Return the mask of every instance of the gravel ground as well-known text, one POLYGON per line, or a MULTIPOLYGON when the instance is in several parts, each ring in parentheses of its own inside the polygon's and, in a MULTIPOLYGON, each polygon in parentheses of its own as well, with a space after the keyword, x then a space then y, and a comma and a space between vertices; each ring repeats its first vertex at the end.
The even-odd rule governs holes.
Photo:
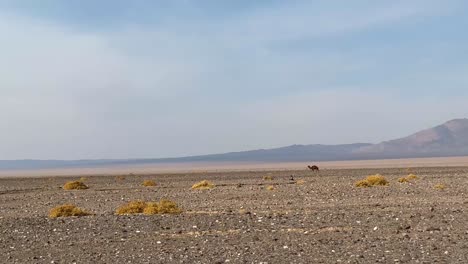
POLYGON ((412 171, 421 178, 411 183, 399 184, 397 179, 410 173, 405 169, 370 169, 326 170, 316 173, 306 171, 238 172, 146 175, 127 175, 123 178, 114 176, 91 176, 84 180, 91 189, 72 191, 61 190, 64 183, 80 177, 6 178, 0 180, 0 263, 7 263, 468 263, 468 168, 419 168, 412 171), (163 198, 173 200, 183 208, 183 213, 178 215, 132 216, 118 216, 114 214, 116 207, 133 200, 157 201, 163 198), (91 216, 48 219, 48 213, 51 207, 71 203, 95 214, 91 216), (354 182, 375 172, 383 175, 391 182, 387 187, 355 188, 354 182), (211 190, 190 190, 191 184, 204 179, 210 180, 218 186, 211 190), (159 184, 155 187, 142 187, 142 181, 150 178, 159 184), (437 184, 445 184, 443 191, 433 187, 437 184), (271 176, 274 180, 264 180, 263 176, 271 176), (275 190, 266 190, 271 184, 275 190))

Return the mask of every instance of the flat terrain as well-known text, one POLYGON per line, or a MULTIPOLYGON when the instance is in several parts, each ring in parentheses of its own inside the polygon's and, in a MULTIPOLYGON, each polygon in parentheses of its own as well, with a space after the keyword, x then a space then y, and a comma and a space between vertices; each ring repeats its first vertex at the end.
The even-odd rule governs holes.
POLYGON ((411 183, 399 184, 397 179, 410 173, 407 169, 327 169, 317 173, 306 171, 251 171, 167 174, 112 176, 89 176, 84 182, 91 188, 86 190, 66 191, 60 188, 66 182, 80 177, 57 177, 9 178, 0 179, 0 262, 5 263, 468 263, 468 167, 447 167, 443 168, 416 168, 411 171, 420 177, 411 183), (157 201, 162 198, 173 200, 183 208, 184 212, 178 215, 132 216, 118 216, 113 213, 117 207, 131 200, 157 201), (50 208, 67 203, 72 203, 95 214, 91 216, 51 219, 47 218, 50 208), (389 187, 355 188, 354 182, 376 172, 384 175, 390 182, 389 187), (210 190, 190 190, 192 184, 204 179, 210 180, 218 186, 210 190), (157 187, 143 187, 142 182, 147 179, 156 180, 157 187), (435 184, 445 184, 445 189, 434 189, 435 184), (273 180, 264 180, 263 176, 271 176, 273 180), (266 190, 271 184, 275 190, 266 190))
MULTIPOLYGON (((279 162, 275 163, 249 162, 182 162, 180 163, 151 163, 135 165, 119 165, 109 166, 87 167, 48 169, 22 170, 0 170, 0 177, 34 177, 55 176, 78 175, 100 175, 137 173, 141 174, 162 173, 167 173, 220 172, 249 171, 298 170, 304 169, 308 165, 303 162, 279 162)), ((468 156, 460 157, 448 157, 393 159, 373 160, 337 161, 329 161, 319 162, 320 167, 324 169, 351 169, 374 168, 404 168, 427 167, 468 167, 468 156)))

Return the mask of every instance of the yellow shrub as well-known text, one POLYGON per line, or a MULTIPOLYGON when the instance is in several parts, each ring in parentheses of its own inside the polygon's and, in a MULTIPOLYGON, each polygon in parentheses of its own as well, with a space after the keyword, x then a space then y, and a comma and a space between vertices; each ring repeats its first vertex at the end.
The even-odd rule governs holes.
POLYGON ((273 180, 273 177, 271 176, 265 176, 264 175, 263 180, 273 180))
POLYGON ((442 184, 436 184, 434 187, 435 189, 442 190, 446 188, 446 185, 442 184))
POLYGON ((307 182, 305 180, 301 179, 297 181, 296 184, 301 185, 305 184, 307 182))
POLYGON ((116 210, 116 214, 121 215, 141 214, 143 213, 147 215, 162 214, 177 214, 182 212, 182 211, 175 202, 168 200, 162 200, 159 202, 155 202, 133 201, 128 203, 120 207, 116 210))
POLYGON ((269 186, 267 186, 266 189, 270 191, 276 190, 275 189, 275 187, 271 185, 269 186))
POLYGON ((377 174, 375 175, 373 175, 369 176, 365 179, 359 181, 355 183, 355 186, 358 187, 363 187, 380 186, 384 186, 389 184, 389 183, 384 176, 377 174))
POLYGON ((182 210, 181 210, 175 202, 168 200, 162 200, 158 203, 152 202, 148 203, 143 212, 143 213, 147 215, 162 214, 176 214, 181 213, 182 210))
POLYGON ((406 183, 410 181, 408 178, 404 177, 400 178, 398 180, 399 183, 406 183))
POLYGON ((389 182, 388 182, 384 176, 377 174, 376 175, 372 175, 367 177, 366 180, 372 185, 388 185, 389 182))
POLYGON ((79 190, 88 189, 89 187, 87 185, 80 181, 75 181, 71 182, 67 182, 63 187, 63 189, 68 190, 79 190))
POLYGON ((250 212, 245 209, 241 208, 242 209, 239 209, 238 213, 239 211, 239 214, 243 215, 250 214, 250 212))
POLYGON ((77 216, 84 216, 91 215, 91 214, 75 206, 70 204, 66 204, 66 205, 59 206, 54 208, 50 210, 49 217, 52 218, 64 217, 77 216))
POLYGON ((192 189, 210 189, 215 187, 216 186, 212 183, 206 180, 202 180, 204 181, 201 181, 197 183, 192 186, 192 189))
POLYGON ((355 183, 356 188, 357 187, 371 187, 371 184, 366 180, 361 180, 355 183))
POLYGON ((403 177, 398 179, 398 182, 403 183, 412 182, 410 181, 418 179, 420 178, 416 175, 414 174, 409 174, 407 177, 403 177))
POLYGON ((121 215, 138 214, 143 213, 144 209, 147 205, 146 202, 140 201, 132 201, 120 207, 116 210, 116 214, 121 215))
POLYGON ((149 187, 156 186, 156 182, 152 180, 146 180, 143 182, 143 186, 149 187))

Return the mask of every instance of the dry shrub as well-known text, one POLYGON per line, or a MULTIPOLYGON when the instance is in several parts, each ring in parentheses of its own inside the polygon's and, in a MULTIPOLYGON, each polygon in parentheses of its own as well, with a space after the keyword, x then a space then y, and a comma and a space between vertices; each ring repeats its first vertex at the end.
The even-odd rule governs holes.
POLYGON ((307 182, 305 180, 301 179, 299 179, 296 183, 296 184, 301 185, 305 184, 307 182))
POLYGON ((116 210, 116 214, 121 215, 141 214, 143 213, 147 215, 162 214, 177 214, 182 212, 182 211, 175 202, 168 200, 162 200, 159 202, 155 202, 133 201, 128 203, 120 207, 116 210))
POLYGON ((403 183, 408 183, 412 181, 413 180, 419 179, 420 178, 416 175, 414 174, 409 174, 407 177, 403 177, 398 179, 398 182, 403 183))
POLYGON ((385 177, 379 174, 375 174, 377 175, 373 175, 369 176, 365 179, 359 181, 355 183, 355 186, 358 187, 363 187, 380 186, 384 186, 389 184, 385 177))
POLYGON ((118 175, 120 176, 115 176, 115 179, 118 181, 122 181, 126 179, 126 177, 122 175, 118 175))
POLYGON ((89 187, 81 181, 73 181, 71 182, 67 182, 63 187, 64 190, 81 190, 88 189, 89 187))
POLYGON ((379 174, 375 174, 377 175, 372 175, 367 177, 366 180, 372 185, 388 185, 389 182, 387 181, 385 177, 379 174))
POLYGON ((444 190, 446 187, 446 185, 442 184, 437 184, 433 187, 436 189, 440 190, 444 190))
POLYGON ((199 189, 203 190, 204 189, 211 189, 215 187, 216 186, 212 183, 206 180, 202 180, 204 181, 201 181, 195 184, 190 188, 195 189, 199 189))
POLYGON ((358 187, 371 187, 371 185, 368 181, 364 179, 365 180, 361 180, 355 183, 355 186, 358 187))
POLYGON ((271 176, 265 176, 264 175, 263 180, 273 180, 273 177, 271 176))
POLYGON ((49 217, 52 218, 64 217, 79 216, 84 216, 91 215, 91 214, 79 208, 74 205, 68 204, 60 206, 54 208, 50 210, 49 217))
POLYGON ((267 186, 266 189, 270 191, 276 190, 275 189, 275 187, 271 185, 269 186, 267 186))
POLYGON ((398 179, 398 182, 401 183, 406 183, 411 181, 406 177, 402 177, 398 179))
POLYGON ((156 182, 152 180, 146 180, 143 182, 143 186, 150 187, 156 186, 156 182))
POLYGON ((88 178, 86 177, 81 177, 79 180, 79 181, 84 182, 88 180, 88 178))
POLYGON ((241 208, 242 209, 239 209, 238 213, 239 211, 239 214, 243 215, 250 214, 250 212, 245 209, 241 208))
POLYGON ((158 203, 152 202, 148 203, 143 212, 143 213, 147 215, 162 214, 178 214, 182 212, 182 211, 175 202, 168 200, 162 200, 158 203))
POLYGON ((146 202, 142 201, 132 201, 120 207, 116 210, 116 214, 120 215, 139 214, 143 213, 144 209, 147 205, 146 202))

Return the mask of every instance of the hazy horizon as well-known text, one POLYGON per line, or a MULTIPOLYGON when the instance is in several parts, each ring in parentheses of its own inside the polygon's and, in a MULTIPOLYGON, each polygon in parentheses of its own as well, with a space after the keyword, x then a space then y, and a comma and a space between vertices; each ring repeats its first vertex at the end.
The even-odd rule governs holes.
POLYGON ((78 4, 68 1, 16 1, 0 0, 0 69, 2 73, 0 80, 0 160, 29 159, 118 159, 175 157, 219 153, 286 146, 296 144, 326 144, 375 143, 408 135, 443 123, 451 119, 468 117, 465 99, 468 95, 468 37, 463 33, 468 21, 463 12, 468 5, 465 1, 399 1, 385 2, 357 1, 342 3, 327 1, 162 1, 82 1, 78 4))

